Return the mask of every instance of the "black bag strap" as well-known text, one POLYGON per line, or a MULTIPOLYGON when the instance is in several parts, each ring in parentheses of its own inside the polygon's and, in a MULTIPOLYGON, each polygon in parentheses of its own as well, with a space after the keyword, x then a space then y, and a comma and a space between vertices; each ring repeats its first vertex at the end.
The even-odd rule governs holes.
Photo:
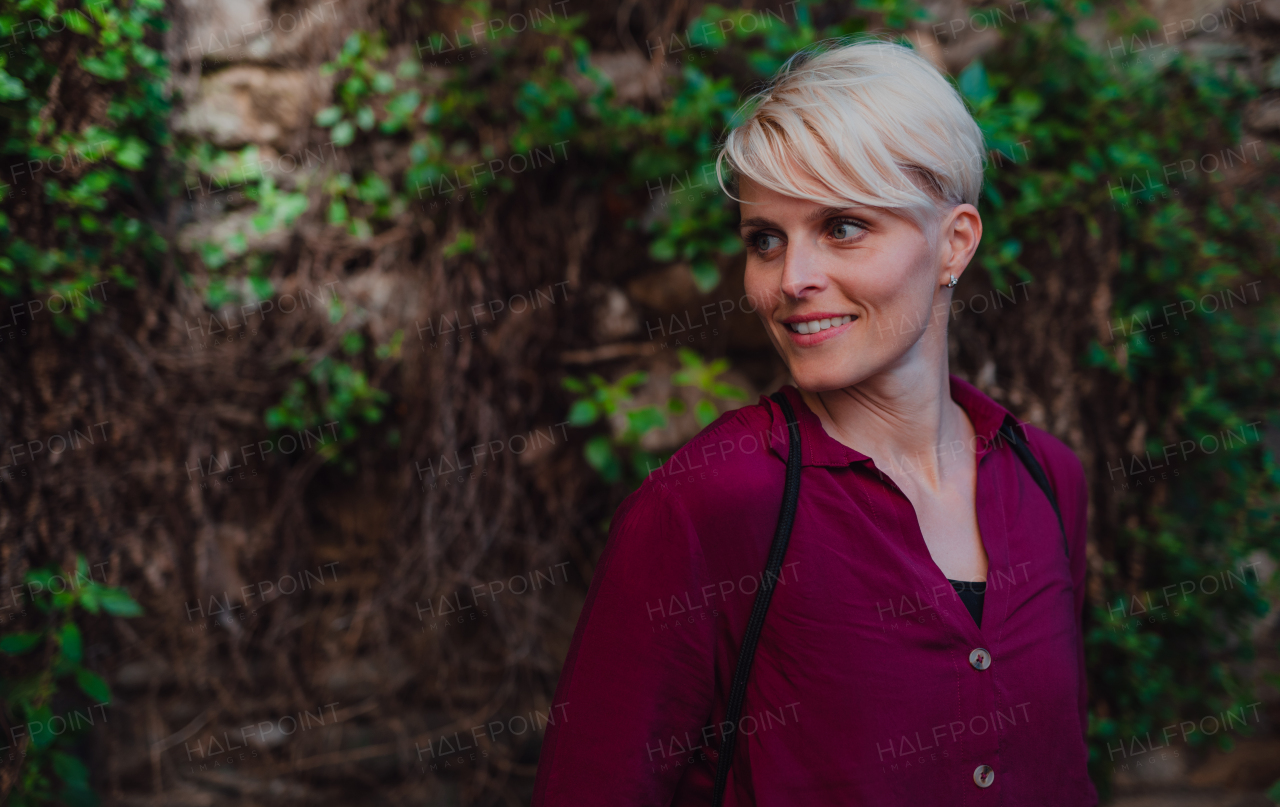
POLYGON ((1063 538, 1064 549, 1070 559, 1070 550, 1060 509, 1054 492, 1043 469, 1034 456, 1025 441, 1019 435, 1018 423, 1010 414, 999 429, 999 433, 1006 439, 1038 485, 1046 495, 1053 508, 1058 519, 1063 538))
POLYGON ((736 732, 744 701, 748 679, 758 641, 770 603, 775 583, 780 577, 780 572, 789 541, 798 505, 801 470, 801 445, 798 421, 783 391, 780 390, 769 397, 780 406, 787 422, 789 433, 789 446, 783 502, 761 584, 756 595, 735 668, 724 725, 728 726, 723 735, 713 792, 713 806, 718 807, 722 804, 736 743, 736 732))

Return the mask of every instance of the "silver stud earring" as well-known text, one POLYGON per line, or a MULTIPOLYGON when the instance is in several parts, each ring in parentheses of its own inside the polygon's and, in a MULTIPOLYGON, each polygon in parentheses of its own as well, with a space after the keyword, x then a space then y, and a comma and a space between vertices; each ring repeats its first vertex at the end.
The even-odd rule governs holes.
POLYGON ((950 281, 947 285, 948 288, 951 288, 957 285, 958 279, 953 275, 950 276, 950 281))

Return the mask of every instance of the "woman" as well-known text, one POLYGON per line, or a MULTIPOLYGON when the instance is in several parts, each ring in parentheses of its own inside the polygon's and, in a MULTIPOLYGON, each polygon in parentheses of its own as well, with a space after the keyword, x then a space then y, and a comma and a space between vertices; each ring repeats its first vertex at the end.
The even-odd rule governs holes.
POLYGON ((618 509, 563 670, 555 701, 563 716, 546 733, 534 805, 710 805, 719 756, 728 735, 735 735, 724 805, 1009 805, 1095 805, 1098 798, 1086 772, 1086 693, 1080 620, 1084 596, 1086 491, 1081 464, 1059 440, 1025 424, 1001 435, 1008 411, 948 371, 946 325, 952 294, 981 238, 982 135, 954 89, 927 61, 904 47, 867 42, 799 56, 786 65, 723 147, 741 201, 746 289, 796 385, 782 390, 798 422, 802 461, 797 511, 749 674, 740 719, 726 721, 731 681, 780 513, 790 439, 784 408, 772 399, 724 415, 683 448, 618 509))

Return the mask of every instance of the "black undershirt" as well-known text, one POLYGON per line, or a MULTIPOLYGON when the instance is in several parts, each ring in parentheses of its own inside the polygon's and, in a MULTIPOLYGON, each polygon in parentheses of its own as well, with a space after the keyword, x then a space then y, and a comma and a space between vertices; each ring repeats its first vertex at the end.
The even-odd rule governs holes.
POLYGON ((981 624, 986 586, 986 581, 960 581, 948 579, 954 589, 980 628, 981 624))

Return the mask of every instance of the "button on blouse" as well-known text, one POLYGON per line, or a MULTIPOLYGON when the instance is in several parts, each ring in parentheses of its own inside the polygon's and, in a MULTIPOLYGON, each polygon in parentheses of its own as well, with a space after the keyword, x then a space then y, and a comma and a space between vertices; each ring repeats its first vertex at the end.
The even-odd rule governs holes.
MULTIPOLYGON (((1081 463, 1063 443, 1032 426, 1020 427, 1059 500, 1070 551, 1068 559, 1054 508, 998 431, 1008 412, 965 381, 952 376, 951 395, 974 423, 977 463, 976 514, 990 565, 980 627, 928 552, 911 503, 870 458, 830 438, 794 388, 783 388, 800 422, 803 464, 798 513, 750 675, 724 805, 977 805, 1089 807, 1098 801, 1086 769, 1086 689, 1080 621, 1084 595, 1086 491, 1081 463)), ((534 805, 709 805, 733 670, 781 507, 788 441, 785 421, 777 404, 763 396, 758 404, 725 414, 652 473, 616 512, 552 701, 558 718, 546 731, 535 788, 534 805)))

